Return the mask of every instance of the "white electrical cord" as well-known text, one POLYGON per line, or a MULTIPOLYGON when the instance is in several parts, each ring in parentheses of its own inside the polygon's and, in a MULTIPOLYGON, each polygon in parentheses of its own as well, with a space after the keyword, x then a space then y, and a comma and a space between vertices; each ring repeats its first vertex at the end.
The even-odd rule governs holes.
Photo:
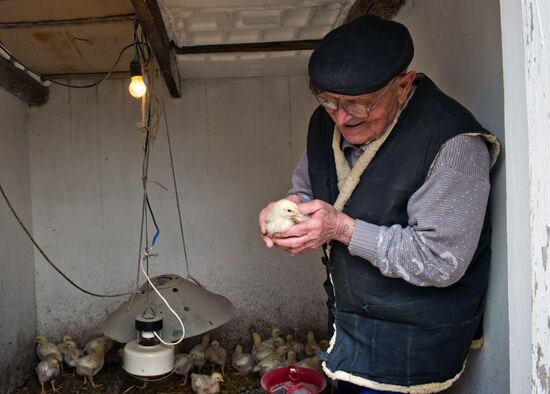
POLYGON ((166 342, 155 332, 153 332, 157 339, 162 343, 166 345, 176 345, 180 343, 184 339, 186 330, 182 320, 179 316, 170 305, 168 302, 161 294, 154 285, 147 274, 146 270, 145 270, 143 265, 143 261, 145 257, 152 257, 151 251, 153 250, 150 247, 148 251, 147 249, 142 255, 140 261, 140 268, 148 282, 157 294, 162 300, 168 308, 174 315, 176 317, 182 328, 182 332, 181 337, 177 342, 166 342))

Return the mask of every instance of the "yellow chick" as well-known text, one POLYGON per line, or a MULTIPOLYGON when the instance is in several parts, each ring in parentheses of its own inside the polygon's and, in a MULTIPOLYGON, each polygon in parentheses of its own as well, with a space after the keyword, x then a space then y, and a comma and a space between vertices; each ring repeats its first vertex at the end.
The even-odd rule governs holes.
MULTIPOLYGON (((74 370, 76 367, 76 361, 80 358, 84 356, 84 352, 82 350, 78 349, 76 343, 71 340, 64 345, 65 351, 63 354, 63 358, 65 363, 74 370)), ((75 370, 72 374, 74 375, 75 370)))
POLYGON ((93 388, 97 388, 103 385, 96 385, 93 380, 93 376, 94 376, 103 368, 104 362, 104 355, 106 350, 107 344, 107 340, 105 339, 101 341, 98 341, 97 345, 95 349, 95 353, 87 355, 77 360, 76 361, 76 372, 78 376, 83 376, 84 380, 83 385, 86 385, 88 380, 93 388))
POLYGON ((175 355, 174 362, 174 372, 178 375, 183 376, 183 380, 182 385, 185 385, 188 379, 188 375, 194 366, 193 359, 189 354, 181 353, 175 355))
POLYGON ((298 366, 308 368, 316 370, 320 372, 322 372, 322 363, 320 357, 316 356, 312 356, 304 359, 295 364, 298 366))
POLYGON ((202 336, 201 343, 194 346, 188 354, 193 358, 194 366, 198 367, 200 373, 202 369, 206 362, 206 357, 205 353, 207 348, 209 347, 210 341, 210 337, 208 333, 207 333, 202 336))
POLYGON ((44 386, 45 383, 49 381, 52 387, 52 392, 59 392, 59 391, 54 384, 56 377, 58 377, 60 373, 60 365, 56 358, 49 358, 45 360, 40 362, 39 362, 35 370, 39 380, 41 387, 41 394, 45 394, 46 392, 44 386))
POLYGON ((288 348, 284 345, 278 348, 275 352, 259 361, 256 365, 253 370, 255 372, 259 372, 262 376, 266 373, 274 369, 281 367, 285 359, 285 357, 288 352, 288 348))
POLYGON ((314 332, 310 329, 307 333, 307 341, 305 345, 305 355, 309 357, 311 357, 317 355, 317 353, 321 351, 321 348, 315 339, 314 332))
POLYGON ((62 342, 56 345, 58 349, 61 354, 64 354, 66 350, 66 343, 69 341, 73 341, 73 340, 72 336, 68 335, 65 335, 64 337, 63 335, 62 342))
POLYGON ((276 339, 281 337, 281 331, 279 328, 275 327, 273 327, 271 331, 271 338, 268 339, 263 341, 262 343, 266 346, 270 346, 274 349, 277 347, 275 343, 276 339))
POLYGON ((220 382, 224 382, 223 377, 220 373, 216 372, 211 375, 203 375, 192 373, 191 376, 191 387, 193 392, 199 394, 215 394, 220 392, 220 382))
POLYGON ((251 373, 255 365, 255 361, 250 354, 244 353, 241 345, 237 345, 232 355, 232 366, 238 371, 243 374, 251 373))
POLYGON ((224 375, 224 370, 226 362, 227 356, 227 351, 221 346, 217 340, 213 340, 210 344, 205 353, 205 357, 207 361, 211 363, 213 366, 216 365, 220 366, 222 375, 224 375))
POLYGON ((286 232, 294 225, 305 221, 309 219, 309 216, 300 214, 297 205, 293 202, 286 199, 282 199, 273 204, 266 217, 266 226, 267 234, 271 237, 276 236, 277 234, 286 232))
POLYGON ((63 357, 55 344, 49 342, 45 336, 37 336, 34 340, 35 343, 37 343, 36 353, 39 359, 43 361, 49 358, 55 358, 58 362, 60 367, 62 368, 63 357))
POLYGON ((297 356, 295 351, 291 350, 290 350, 287 352, 286 359, 282 361, 280 367, 285 367, 291 365, 296 365, 297 361, 297 356))
POLYGON ((91 354, 95 353, 96 349, 100 342, 101 344, 102 342, 104 349, 104 353, 106 353, 112 348, 113 344, 113 342, 111 338, 104 336, 90 340, 84 347, 84 352, 87 354, 91 354))
POLYGON ((286 338, 286 344, 289 349, 295 352, 297 358, 302 358, 304 354, 305 348, 305 346, 301 343, 294 341, 293 336, 291 335, 287 335, 286 338))
POLYGON ((274 351, 272 347, 266 346, 262 343, 260 334, 256 332, 251 333, 253 344, 251 354, 254 360, 257 362, 269 356, 274 351))

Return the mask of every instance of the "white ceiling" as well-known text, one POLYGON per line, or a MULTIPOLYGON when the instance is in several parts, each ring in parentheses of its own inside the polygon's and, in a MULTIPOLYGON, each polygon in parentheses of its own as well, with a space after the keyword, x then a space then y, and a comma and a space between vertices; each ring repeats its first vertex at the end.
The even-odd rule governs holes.
MULTIPOLYGON (((80 2, 61 0, 0 0, 0 39, 15 59, 39 74, 82 75, 89 72, 93 79, 110 69, 121 49, 133 41, 132 6, 130 0, 88 0, 80 2), (111 22, 66 24, 62 21, 84 18, 97 18, 120 15, 128 15, 111 22), (33 21, 60 21, 61 23, 29 23, 33 21), (12 23, 18 26, 7 26, 12 23)), ((328 32, 342 23, 347 16, 355 0, 158 0, 169 37, 178 47, 223 44, 222 45, 320 39, 328 32)), ((307 61, 311 51, 300 50, 294 51, 231 53, 218 53, 176 56, 182 79, 303 74, 307 72, 307 61)), ((122 73, 117 76, 126 76, 133 51, 127 50, 115 70, 122 73)))
MULTIPOLYGON (((195 0, 158 0, 169 37, 179 47, 187 46, 252 43, 319 39, 344 21, 354 1, 350 0, 217 0, 202 1, 195 0)), ((177 60, 183 79, 211 77, 232 77, 301 74, 307 73, 307 62, 311 51, 292 51, 245 53, 225 53, 194 55, 178 55, 177 60)))

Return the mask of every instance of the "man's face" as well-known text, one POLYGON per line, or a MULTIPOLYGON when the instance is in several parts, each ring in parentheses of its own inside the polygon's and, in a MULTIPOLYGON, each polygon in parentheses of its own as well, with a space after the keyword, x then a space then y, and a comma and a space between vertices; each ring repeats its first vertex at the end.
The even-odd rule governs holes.
POLYGON ((353 96, 334 94, 327 92, 323 94, 324 99, 338 103, 337 109, 330 109, 325 106, 325 109, 338 127, 345 140, 352 144, 360 145, 379 137, 393 120, 400 106, 405 103, 413 81, 416 75, 415 71, 410 71, 395 78, 384 87, 377 91, 363 95, 353 96), (354 111, 354 104, 358 104, 366 109, 366 111, 354 111))

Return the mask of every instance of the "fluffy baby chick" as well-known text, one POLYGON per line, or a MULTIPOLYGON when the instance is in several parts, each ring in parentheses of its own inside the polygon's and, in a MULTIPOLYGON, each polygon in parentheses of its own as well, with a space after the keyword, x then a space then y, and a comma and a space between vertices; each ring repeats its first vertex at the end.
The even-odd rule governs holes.
POLYGON ((242 374, 246 374, 251 373, 255 365, 255 361, 250 354, 243 353, 242 345, 237 345, 233 353, 232 358, 232 366, 242 374))
POLYGON ((49 381, 52 387, 52 392, 59 392, 59 390, 55 387, 54 383, 56 378, 60 373, 60 365, 56 358, 52 357, 40 362, 37 366, 35 370, 39 381, 41 385, 41 394, 45 394, 46 392, 44 386, 45 383, 49 381))
POLYGON ((267 357, 273 353, 273 347, 267 346, 262 343, 260 334, 256 332, 251 333, 253 344, 251 354, 254 360, 257 362, 267 357))
POLYGON ((87 385, 86 384, 88 380, 93 388, 97 388, 103 385, 96 385, 93 381, 93 377, 103 368, 104 362, 104 354, 106 350, 107 344, 107 340, 103 339, 105 340, 99 341, 93 354, 89 354, 77 360, 76 361, 76 372, 78 376, 83 376, 84 380, 83 385, 87 385))
POLYGON ((37 336, 34 340, 35 343, 37 343, 36 353, 39 359, 43 361, 49 358, 53 358, 57 360, 61 369, 62 367, 63 357, 55 344, 49 342, 45 336, 37 336))
POLYGON ((193 392, 199 394, 215 394, 220 392, 220 382, 223 382, 223 376, 219 373, 216 372, 211 375, 203 375, 192 373, 191 376, 191 387, 193 392))
POLYGON ((227 351, 221 346, 217 340, 213 340, 208 348, 205 353, 206 360, 212 364, 212 366, 216 365, 220 366, 222 375, 223 377, 227 356, 227 351))
POLYGON ((312 330, 311 330, 307 332, 307 341, 305 347, 305 355, 309 357, 311 357, 317 355, 317 353, 321 351, 321 348, 317 342, 316 342, 314 334, 312 330))
POLYGON ((90 340, 84 347, 84 352, 87 354, 91 354, 95 353, 96 349, 100 342, 101 344, 102 342, 104 349, 104 353, 106 353, 112 348, 113 344, 113 342, 111 338, 104 336, 90 340))
POLYGON ((290 229, 294 225, 309 219, 309 216, 300 214, 297 205, 293 202, 287 199, 283 199, 274 203, 274 204, 269 211, 266 217, 266 226, 267 234, 271 237, 275 236, 279 233, 283 233, 290 229))
POLYGON ((175 355, 174 362, 174 372, 178 375, 183 376, 183 380, 182 385, 185 385, 188 379, 188 375, 194 366, 193 359, 189 354, 181 353, 175 355))
POLYGON ((208 333, 203 335, 200 344, 195 345, 191 350, 189 354, 193 359, 194 364, 198 369, 200 373, 202 369, 206 362, 206 357, 205 353, 207 348, 209 347, 210 341, 210 337, 208 333))
POLYGON ((262 376, 266 373, 274 369, 281 367, 283 363, 288 352, 288 348, 284 345, 277 348, 275 352, 261 360, 257 363, 253 370, 255 372, 259 372, 262 376))
POLYGON ((320 357, 316 356, 312 356, 304 359, 295 364, 298 366, 308 368, 316 370, 320 372, 322 372, 322 363, 320 357))
POLYGON ((292 351, 294 351, 297 357, 298 358, 302 358, 304 354, 305 348, 305 346, 301 343, 294 341, 293 336, 291 335, 287 335, 286 338, 286 344, 288 348, 292 351))
POLYGON ((263 341, 262 343, 267 346, 271 346, 274 350, 277 347, 275 343, 276 339, 281 337, 281 331, 279 328, 275 327, 273 327, 271 331, 271 338, 268 339, 263 341))
POLYGON ((290 350, 287 352, 286 359, 282 361, 280 367, 285 367, 291 365, 295 365, 297 362, 297 356, 295 351, 291 350, 290 350))
POLYGON ((63 357, 65 364, 73 369, 73 374, 74 376, 76 365, 76 361, 80 358, 84 356, 83 350, 79 349, 74 341, 70 340, 65 345, 65 352, 63 353, 63 357))
POLYGON ((62 342, 56 345, 59 351, 62 355, 65 353, 66 349, 66 343, 69 341, 73 341, 73 340, 72 336, 68 335, 65 335, 64 337, 63 335, 62 342))

